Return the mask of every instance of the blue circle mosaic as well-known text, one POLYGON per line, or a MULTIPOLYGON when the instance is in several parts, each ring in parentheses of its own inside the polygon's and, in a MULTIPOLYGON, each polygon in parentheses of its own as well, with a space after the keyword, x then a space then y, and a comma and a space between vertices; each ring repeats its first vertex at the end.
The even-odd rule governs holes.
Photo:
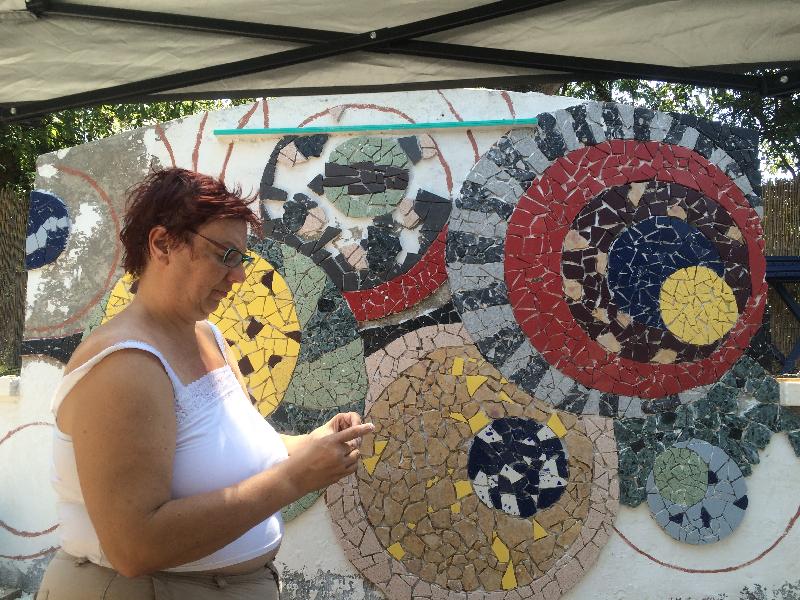
POLYGON ((478 432, 471 446, 468 459, 468 474, 476 494, 484 504, 512 515, 526 518, 554 504, 563 494, 568 478, 567 454, 562 442, 550 428, 535 421, 516 417, 510 417, 495 420, 478 432))
POLYGON ((688 506, 669 500, 676 494, 660 490, 656 482, 656 474, 651 471, 646 484, 648 506, 654 519, 670 536, 679 541, 692 544, 705 544, 714 543, 728 536, 740 525, 748 505, 745 480, 741 470, 734 460, 722 449, 700 439, 693 439, 673 444, 672 449, 689 449, 708 467, 707 482, 704 498, 688 506))
POLYGON ((719 254, 711 241, 697 229, 681 219, 667 216, 654 216, 639 222, 621 232, 611 245, 608 262, 608 282, 617 307, 627 313, 635 320, 651 327, 666 328, 661 314, 659 295, 664 281, 679 269, 695 266, 704 266, 723 276, 724 267, 719 254))
POLYGON ((66 205, 61 199, 50 193, 35 189, 30 196, 30 204, 27 229, 25 265, 28 270, 39 268, 56 260, 66 246, 70 228, 70 220, 66 205))

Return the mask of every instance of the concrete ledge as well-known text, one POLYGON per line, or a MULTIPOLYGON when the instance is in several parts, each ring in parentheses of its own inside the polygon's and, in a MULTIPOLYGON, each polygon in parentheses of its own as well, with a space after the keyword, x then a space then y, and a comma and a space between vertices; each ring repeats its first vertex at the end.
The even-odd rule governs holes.
POLYGON ((800 377, 779 377, 775 379, 779 382, 780 396, 780 405, 790 407, 800 407, 800 377))
POLYGON ((19 399, 19 376, 9 375, 0 377, 0 402, 17 402, 19 399))

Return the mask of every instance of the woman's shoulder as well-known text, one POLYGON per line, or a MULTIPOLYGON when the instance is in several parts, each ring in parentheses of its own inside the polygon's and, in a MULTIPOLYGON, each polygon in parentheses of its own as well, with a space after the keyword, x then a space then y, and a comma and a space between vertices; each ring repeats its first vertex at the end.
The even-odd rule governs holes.
POLYGON ((119 317, 106 322, 92 330, 81 342, 76 348, 67 364, 65 372, 69 373, 87 362, 107 349, 128 341, 142 342, 151 346, 150 336, 143 329, 138 327, 128 319, 119 317))

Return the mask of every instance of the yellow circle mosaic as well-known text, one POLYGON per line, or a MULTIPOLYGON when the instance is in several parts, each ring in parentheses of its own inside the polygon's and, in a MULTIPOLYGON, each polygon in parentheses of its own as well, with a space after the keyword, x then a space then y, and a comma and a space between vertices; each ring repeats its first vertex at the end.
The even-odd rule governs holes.
POLYGON ((682 341, 697 345, 703 345, 713 343, 727 334, 736 322, 739 316, 735 297, 731 288, 719 275, 709 268, 701 266, 691 266, 676 271, 666 279, 660 290, 660 308, 662 318, 669 330, 682 341))
MULTIPOLYGON (((246 280, 233 288, 232 292, 208 318, 219 328, 231 348, 245 379, 253 402, 263 416, 267 416, 272 413, 282 400, 291 379, 300 350, 301 327, 296 313, 293 296, 283 277, 263 258, 250 253, 254 260, 247 270, 246 280)), ((118 280, 111 292, 102 319, 103 324, 123 310, 131 301, 135 292, 130 290, 134 280, 127 274, 118 280)))

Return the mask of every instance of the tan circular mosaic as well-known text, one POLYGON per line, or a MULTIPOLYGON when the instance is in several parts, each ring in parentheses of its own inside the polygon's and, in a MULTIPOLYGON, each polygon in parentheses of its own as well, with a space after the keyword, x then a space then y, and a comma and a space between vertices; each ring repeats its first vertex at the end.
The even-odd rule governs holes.
POLYGON ((470 598, 519 598, 559 596, 575 584, 605 542, 617 507, 616 452, 610 420, 598 417, 579 417, 554 410, 505 380, 466 339, 460 326, 428 327, 403 337, 406 349, 394 348, 368 362, 401 364, 404 353, 417 360, 385 386, 386 373, 375 375, 367 419, 376 424, 375 434, 363 438, 361 463, 355 476, 328 489, 327 501, 341 534, 346 553, 356 567, 391 598, 447 597, 460 592, 470 598), (569 473, 565 490, 554 504, 523 519, 485 505, 477 496, 467 473, 468 454, 474 437, 495 419, 507 417, 531 419, 555 432, 566 449, 569 473), (436 348, 433 339, 450 336, 451 346, 436 348))

